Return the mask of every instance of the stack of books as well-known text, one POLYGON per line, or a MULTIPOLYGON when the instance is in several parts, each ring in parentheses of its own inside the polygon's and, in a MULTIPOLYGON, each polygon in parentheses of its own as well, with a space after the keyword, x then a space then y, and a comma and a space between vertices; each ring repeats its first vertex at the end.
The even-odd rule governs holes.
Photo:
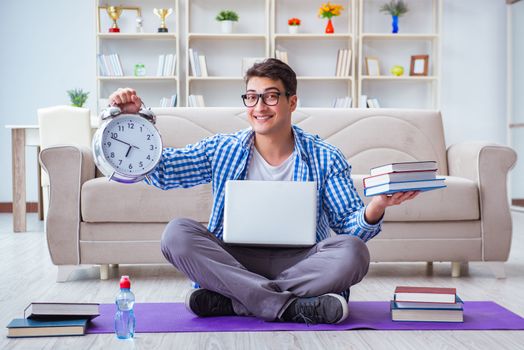
POLYGON ((463 301, 457 296, 455 288, 420 287, 398 286, 395 290, 394 297, 390 304, 391 316, 393 321, 442 322, 463 322, 463 301))
POLYGON ((70 335, 84 335, 87 324, 91 319, 99 315, 99 303, 62 303, 34 302, 29 305, 24 312, 24 318, 17 318, 12 320, 7 326, 8 329, 7 336, 12 338, 21 337, 63 336, 70 335))
POLYGON ((426 191, 446 187, 444 183, 444 178, 437 178, 437 165, 435 161, 419 161, 415 162, 405 162, 388 164, 377 167, 371 169, 370 176, 364 178, 364 196, 371 196, 383 194, 391 194, 396 192, 419 191, 426 191))
POLYGON ((288 55, 287 51, 276 49, 275 52, 275 58, 280 60, 285 63, 288 64, 288 55))
POLYGON ((159 106, 162 107, 176 107, 177 101, 177 94, 175 94, 170 97, 171 98, 166 97, 162 97, 160 100, 160 102, 159 106))
POLYGON ((175 75, 176 67, 176 61, 177 57, 176 54, 161 54, 158 58, 158 62, 156 76, 173 76, 175 75))
POLYGON ((337 55, 337 59, 335 72, 335 76, 341 76, 346 77, 350 75, 351 62, 351 58, 352 52, 350 49, 339 49, 337 55))
POLYGON ((208 77, 207 63, 205 55, 200 55, 197 50, 195 50, 191 48, 188 48, 188 53, 191 71, 192 76, 197 77, 208 77))
POLYGON ((97 56, 99 68, 100 76, 124 76, 122 65, 118 54, 112 54, 106 55, 102 54, 98 54, 97 56))
POLYGON ((188 96, 188 107, 205 107, 205 104, 203 95, 193 94, 192 94, 188 96))

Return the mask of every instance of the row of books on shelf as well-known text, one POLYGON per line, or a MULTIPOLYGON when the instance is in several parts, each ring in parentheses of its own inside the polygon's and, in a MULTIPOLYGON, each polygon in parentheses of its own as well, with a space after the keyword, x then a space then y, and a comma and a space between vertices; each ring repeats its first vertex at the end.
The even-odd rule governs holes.
POLYGON ((464 303, 456 293, 456 288, 426 287, 398 286, 395 290, 393 300, 390 301, 390 305, 391 317, 393 321, 435 322, 463 322, 463 305, 464 303))
POLYGON ((24 311, 24 318, 14 318, 7 326, 7 337, 13 338, 24 337, 58 336, 77 335, 84 335, 89 321, 100 315, 98 303, 73 303, 51 302, 32 302, 24 311))
POLYGON ((287 51, 282 50, 278 49, 276 49, 275 52, 275 58, 282 61, 283 62, 287 64, 289 64, 288 61, 288 55, 287 51))
POLYGON ((335 76, 343 76, 345 77, 350 75, 351 56, 352 52, 350 49, 339 49, 338 51, 337 58, 335 76))
POLYGON ((188 107, 205 107, 205 104, 203 95, 194 95, 192 94, 188 96, 188 107))
POLYGON ((338 97, 333 100, 332 108, 351 108, 352 106, 352 98, 348 96, 344 96, 346 97, 338 97))
POLYGON ((208 77, 207 64, 205 55, 200 55, 197 50, 190 48, 189 47, 188 52, 189 60, 191 72, 192 76, 197 77, 208 77))
POLYGON ((176 67, 176 62, 177 58, 176 54, 161 54, 158 58, 158 64, 157 69, 156 76, 173 76, 175 75, 176 67))
POLYGON ((418 191, 427 191, 446 187, 444 178, 437 178, 437 165, 436 161, 416 161, 414 162, 404 162, 392 163, 372 168, 369 176, 363 179, 364 191, 364 196, 371 196, 383 194, 392 194, 397 192, 418 191))
POLYGON ((175 94, 170 97, 171 98, 163 97, 162 98, 161 97, 159 106, 162 107, 176 107, 177 103, 177 94, 175 94))
POLYGON ((377 98, 370 98, 366 95, 361 95, 360 98, 360 107, 363 108, 381 108, 381 107, 377 98))
POLYGON ((99 67, 99 71, 102 76, 124 76, 124 75, 120 59, 118 54, 107 54, 109 55, 102 54, 98 54, 97 57, 99 67))

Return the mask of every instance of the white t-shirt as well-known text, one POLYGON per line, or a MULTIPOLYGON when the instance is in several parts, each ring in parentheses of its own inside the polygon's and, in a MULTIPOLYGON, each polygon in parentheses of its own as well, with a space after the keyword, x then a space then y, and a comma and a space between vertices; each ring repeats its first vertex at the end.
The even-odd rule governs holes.
POLYGON ((247 180, 283 181, 292 181, 293 177, 293 172, 295 161, 295 151, 281 164, 277 166, 270 165, 260 154, 254 146, 253 148, 253 152, 248 169, 247 180))

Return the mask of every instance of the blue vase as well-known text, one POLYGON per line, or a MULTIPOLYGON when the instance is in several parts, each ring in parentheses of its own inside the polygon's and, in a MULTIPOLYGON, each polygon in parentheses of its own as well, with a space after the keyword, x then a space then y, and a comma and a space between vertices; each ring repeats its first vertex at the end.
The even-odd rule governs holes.
POLYGON ((392 33, 398 33, 399 28, 398 27, 398 16, 392 16, 392 33))

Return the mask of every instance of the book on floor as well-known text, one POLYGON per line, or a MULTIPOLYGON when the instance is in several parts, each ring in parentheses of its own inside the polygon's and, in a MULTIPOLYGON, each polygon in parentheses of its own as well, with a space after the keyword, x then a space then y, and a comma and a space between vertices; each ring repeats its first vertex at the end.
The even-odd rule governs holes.
POLYGON ((409 304, 398 302, 392 300, 390 304, 391 316, 393 321, 433 322, 463 322, 463 303, 457 295, 457 302, 453 304, 431 303, 407 303, 409 304))
POLYGON ((394 301, 399 302, 418 302, 441 303, 445 303, 452 304, 456 302, 456 288, 425 287, 397 286, 394 292, 394 301))
POLYGON ((437 170, 437 165, 436 161, 418 161, 414 162, 400 162, 387 164, 372 168, 370 171, 370 175, 373 176, 378 175, 395 172, 415 171, 432 170, 437 170))
POLYGON ((29 319, 20 319, 13 319, 7 326, 8 330, 7 333, 7 337, 31 337, 54 336, 84 335, 87 323, 90 320, 87 318, 83 318, 66 320, 48 321, 29 319))
POLYGON ((416 181, 419 180, 432 180, 436 179, 436 170, 429 170, 427 171, 396 172, 390 173, 372 176, 367 177, 363 179, 364 187, 370 187, 384 184, 392 182, 416 181))
POLYGON ((86 318, 90 319, 99 315, 99 303, 74 303, 52 302, 33 302, 28 305, 24 311, 24 315, 29 318, 36 319, 55 319, 78 318, 86 318))
POLYGON ((438 178, 433 180, 413 181, 396 182, 392 182, 367 188, 364 189, 364 196, 371 196, 383 194, 392 194, 397 192, 418 191, 427 191, 446 187, 445 183, 443 178, 438 178))

